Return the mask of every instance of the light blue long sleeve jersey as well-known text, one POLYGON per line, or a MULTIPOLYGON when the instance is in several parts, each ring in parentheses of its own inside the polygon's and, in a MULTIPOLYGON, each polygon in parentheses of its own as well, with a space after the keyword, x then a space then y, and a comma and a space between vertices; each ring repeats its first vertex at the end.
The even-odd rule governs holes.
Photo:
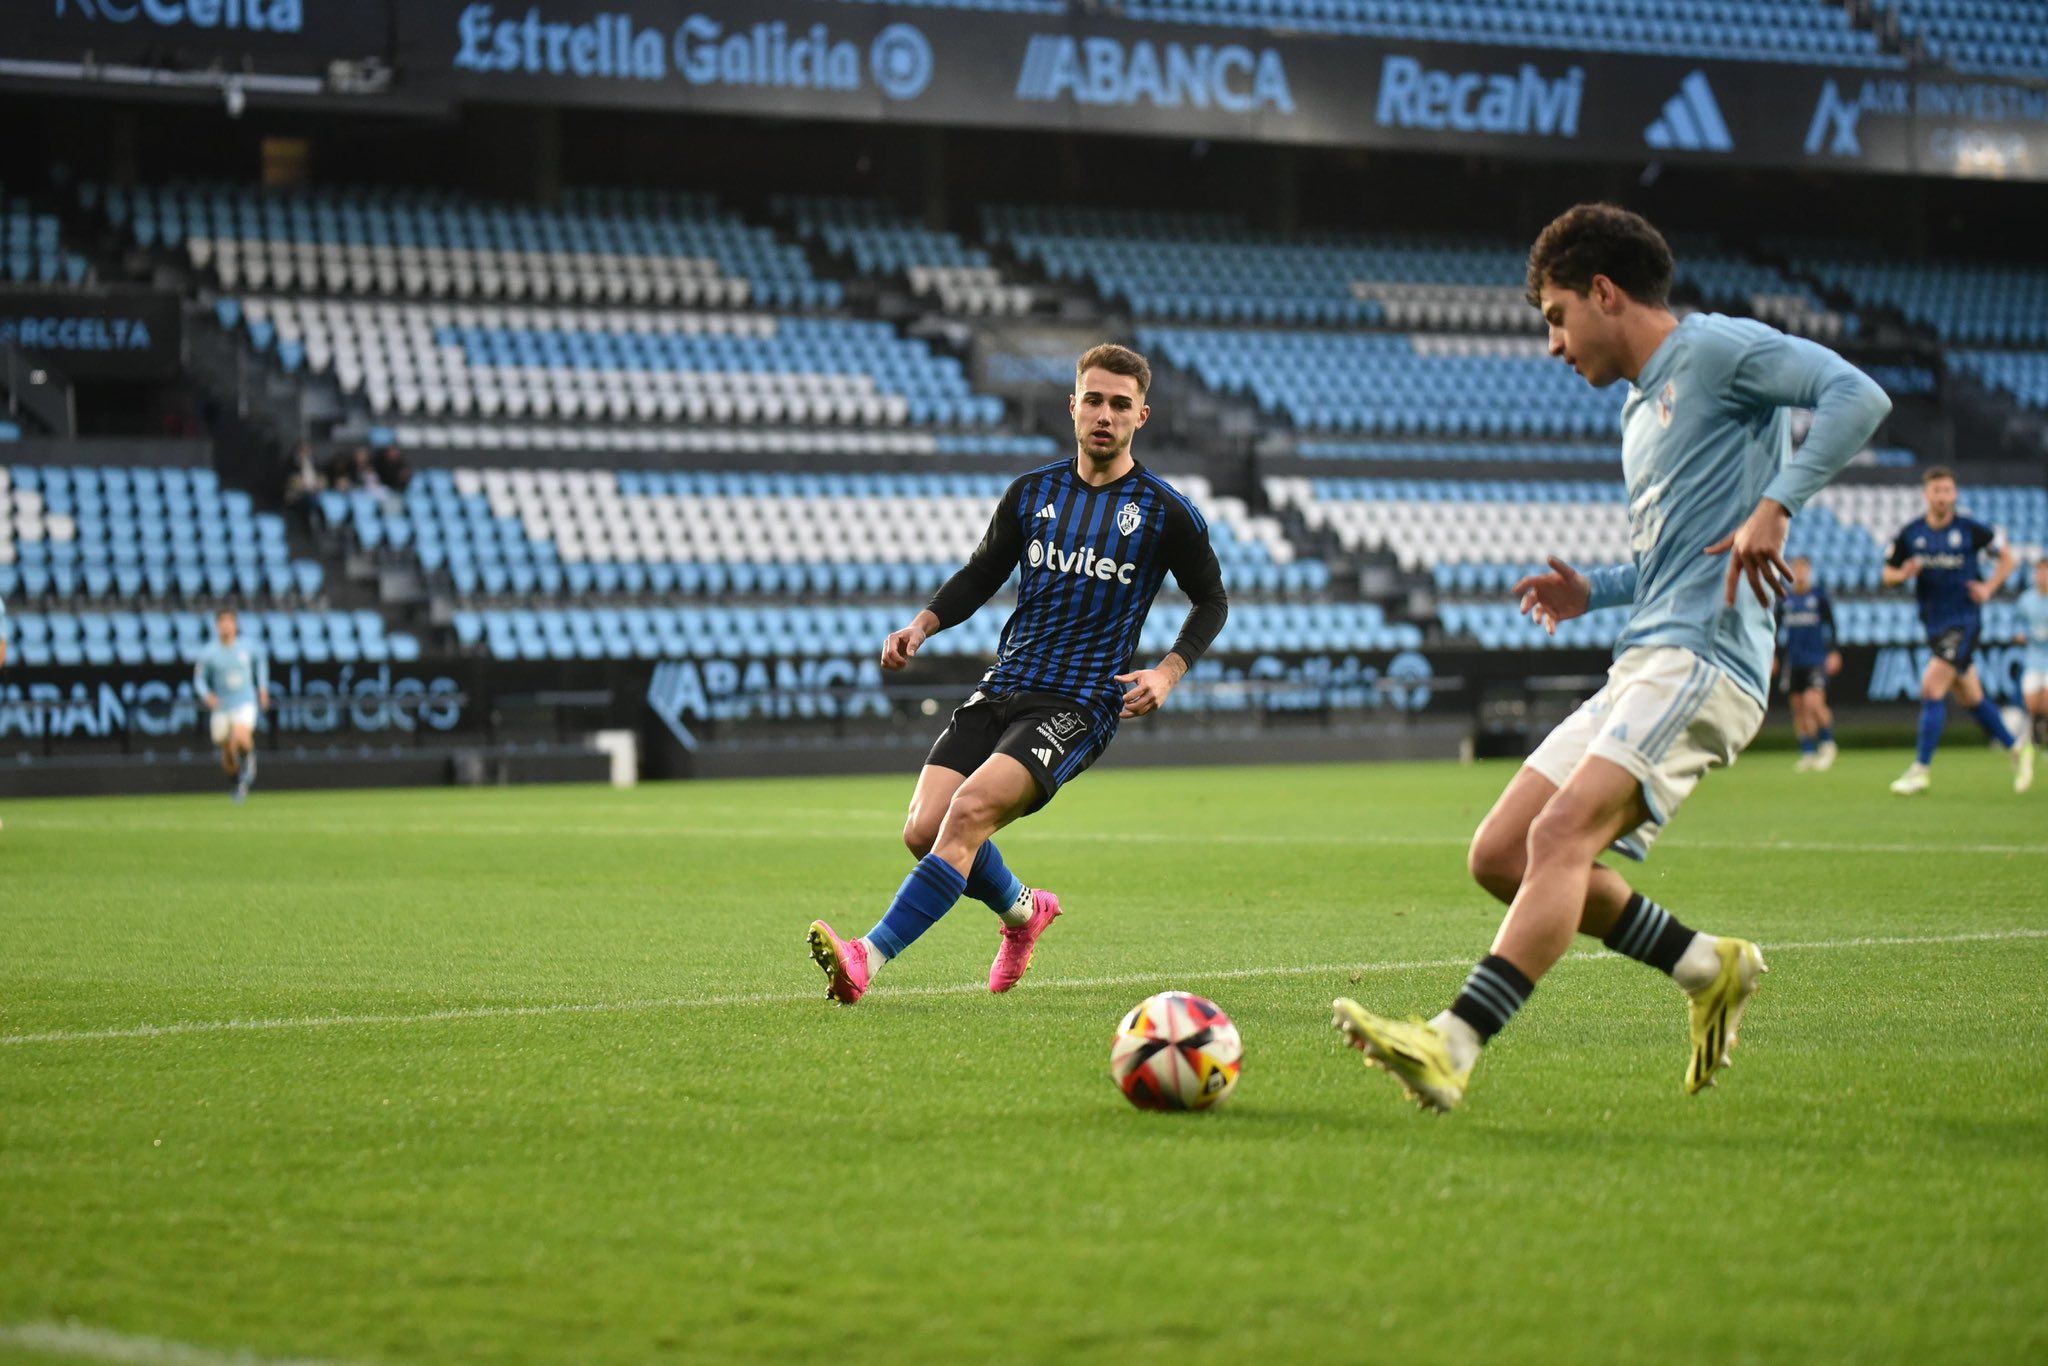
POLYGON ((2019 598, 2018 607, 2022 628, 2026 637, 2023 666, 2024 672, 2048 672, 2048 595, 2037 588, 2030 588, 2019 598))
POLYGON ((223 710, 257 702, 259 691, 268 689, 267 656, 240 640, 231 646, 215 642, 200 653, 195 664, 194 687, 202 701, 210 693, 217 696, 219 707, 223 710))
POLYGON ((1733 608, 1726 606, 1727 557, 1706 555, 1706 548, 1737 530, 1767 496, 1796 514, 1866 444, 1892 405, 1878 385, 1829 349, 1750 320, 1699 313, 1685 318, 1645 364, 1622 407, 1623 459, 1634 563, 1591 572, 1592 608, 1631 605, 1631 618, 1615 644, 1615 654, 1640 646, 1681 646, 1717 665, 1750 696, 1765 703, 1774 638, 1773 611, 1757 601, 1745 577, 1733 608), (1796 460, 1792 458, 1788 407, 1814 408, 1817 414, 1796 460))

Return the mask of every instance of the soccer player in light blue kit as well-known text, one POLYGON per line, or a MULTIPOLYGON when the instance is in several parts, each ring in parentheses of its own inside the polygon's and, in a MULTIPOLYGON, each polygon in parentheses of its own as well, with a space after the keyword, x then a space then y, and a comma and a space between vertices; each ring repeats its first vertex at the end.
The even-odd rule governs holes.
POLYGON ((259 709, 270 705, 267 657, 252 647, 238 642, 238 618, 232 610, 222 610, 217 617, 217 642, 203 650, 195 662, 194 690, 210 710, 210 732, 213 743, 220 749, 223 769, 233 781, 233 800, 244 802, 256 776, 254 733, 259 709))
POLYGON ((1957 512, 1957 484, 1952 470, 1937 465, 1926 470, 1921 480, 1927 512, 1901 529, 1887 557, 1881 579, 1887 588, 1912 580, 1931 655, 1923 672, 1917 759, 1891 786, 1892 793, 1909 796, 1924 792, 1931 785, 1930 766, 1946 724, 1950 691, 1954 692, 1987 736, 2006 751, 2015 770, 2014 791, 2023 793, 2031 786, 2034 756, 2031 744, 2012 735, 1994 701, 1986 694, 1973 657, 1982 626, 1982 604, 1991 600, 2017 567, 2018 558, 2009 546, 2002 544, 1995 528, 1957 512), (1999 559, 1990 580, 1980 574, 1980 554, 1995 549, 1999 559))
POLYGON ((2048 747, 2048 557, 2035 563, 2032 586, 2018 601, 2025 650, 2022 679, 2022 693, 2031 719, 2034 743, 2048 747))
POLYGON ((6 662, 8 646, 7 639, 6 619, 7 615, 4 600, 0 600, 0 668, 4 668, 6 662))
POLYGON ((1753 942, 1694 932, 1596 860, 1611 847, 1639 860, 1707 770, 1732 763, 1763 722, 1775 633, 1772 606, 1792 575, 1782 556, 1791 517, 1866 444, 1891 407, 1880 387, 1829 350, 1752 321, 1698 314, 1680 322, 1665 305, 1674 267, 1667 243, 1645 219, 1609 204, 1575 206, 1546 227, 1529 254, 1528 293, 1549 326, 1549 349, 1596 387, 1629 380, 1621 422, 1634 563, 1587 575, 1552 557, 1549 571, 1515 585, 1523 611, 1546 628, 1602 606, 1629 608, 1606 685, 1539 745, 1481 825, 1469 853, 1472 876, 1510 909, 1494 942, 1450 1007, 1430 1021, 1386 1019, 1340 998, 1334 1024, 1425 1107, 1448 1111, 1462 1102, 1478 1055, 1582 932, 1672 976, 1688 996, 1693 1048, 1684 1079, 1689 1094, 1713 1084, 1765 965, 1753 942), (1805 444, 1793 459, 1786 408, 1817 410, 1805 444))

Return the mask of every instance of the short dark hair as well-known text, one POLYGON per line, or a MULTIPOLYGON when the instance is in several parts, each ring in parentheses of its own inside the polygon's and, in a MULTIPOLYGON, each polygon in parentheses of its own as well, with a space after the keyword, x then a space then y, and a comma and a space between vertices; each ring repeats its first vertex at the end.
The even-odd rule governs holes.
POLYGON ((1077 385, 1081 376, 1090 368, 1099 368, 1112 373, 1135 378, 1141 400, 1148 394, 1152 376, 1149 364, 1141 354, 1127 347, 1112 343, 1104 343, 1091 348, 1081 355, 1076 364, 1077 385))
POLYGON ((1952 482, 1957 482, 1955 472, 1949 467, 1942 465, 1934 465, 1926 468, 1923 473, 1922 480, 1923 487, 1938 480, 1946 479, 1952 482))
POLYGON ((229 618, 235 618, 239 616, 235 608, 229 607, 223 607, 216 612, 216 622, 229 618))
POLYGON ((1671 251, 1661 233, 1640 215, 1609 203, 1584 203, 1567 210, 1544 228, 1529 252, 1525 294, 1530 305, 1541 308, 1541 293, 1546 284, 1586 295, 1595 276, 1603 274, 1638 303, 1661 306, 1667 302, 1675 268, 1671 251))

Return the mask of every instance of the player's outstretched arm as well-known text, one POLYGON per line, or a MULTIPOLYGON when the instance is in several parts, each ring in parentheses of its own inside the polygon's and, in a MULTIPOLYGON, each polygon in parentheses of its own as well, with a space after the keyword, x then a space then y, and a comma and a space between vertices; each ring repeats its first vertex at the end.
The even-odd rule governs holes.
POLYGON ((1167 509, 1167 541, 1164 549, 1166 566, 1192 604, 1174 644, 1157 667, 1115 676, 1115 681, 1128 684, 1120 719, 1142 716, 1163 706, 1169 694, 1218 636, 1228 616, 1228 598, 1220 567, 1209 539, 1205 520, 1190 506, 1170 498, 1167 509))
POLYGON ((944 583, 916 619, 885 639, 881 664, 888 669, 902 669, 927 637, 967 619, 993 596, 1019 564, 1023 541, 1017 506, 1022 480, 1012 483, 994 512, 983 537, 965 565, 944 583))
POLYGON ((926 640, 939 629, 938 619, 929 608, 920 611, 911 623, 889 634, 884 641, 880 662, 882 669, 893 671, 904 669, 926 640))
POLYGON ((1892 407, 1890 399, 1874 381, 1825 346, 1765 329, 1768 334, 1748 344, 1733 361, 1728 390, 1737 399, 1761 408, 1809 407, 1816 415, 1797 457, 1785 465, 1766 486, 1763 498, 1742 526, 1708 548, 1708 555, 1728 555, 1727 602, 1732 606, 1743 577, 1766 607, 1785 592, 1791 578, 1782 553, 1790 519, 1867 444, 1892 407))
POLYGON ((2008 542, 1999 546, 1999 558, 1995 571, 1990 579, 1971 583, 1969 589, 1972 599, 1980 605, 1993 599, 2018 567, 2019 560, 2017 554, 2008 542))
POLYGON ((1558 624, 1583 615, 1597 606, 1618 605, 1633 598, 1636 576, 1633 566, 1583 573, 1556 556, 1548 558, 1549 572, 1524 577, 1510 589, 1518 602, 1519 610, 1554 637, 1558 624))
POLYGON ((1921 568, 1921 559, 1912 555, 1905 531, 1901 531, 1896 538, 1881 569, 1881 582, 1884 587, 1891 588, 1900 586, 1917 576, 1921 568))
POLYGON ((1149 714, 1163 706, 1168 696, 1188 670, 1188 663, 1177 653, 1169 652, 1157 667, 1114 676, 1117 682, 1129 685, 1124 697, 1120 720, 1149 714))
POLYGON ((1783 554, 1792 513, 1783 505, 1769 497, 1762 500, 1740 529, 1709 546, 1705 553, 1711 556, 1728 555, 1726 603, 1734 606, 1740 582, 1745 576, 1758 602, 1768 609, 1789 591, 1793 576, 1783 554))

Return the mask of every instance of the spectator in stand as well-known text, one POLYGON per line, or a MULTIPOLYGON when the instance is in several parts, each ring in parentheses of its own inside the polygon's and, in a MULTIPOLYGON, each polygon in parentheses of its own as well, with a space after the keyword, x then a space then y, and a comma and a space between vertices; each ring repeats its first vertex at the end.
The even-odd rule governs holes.
POLYGON ((338 450, 325 464, 324 470, 328 488, 337 491, 348 491, 355 487, 354 479, 355 463, 352 453, 338 450))
POLYGON ((330 476, 330 486, 337 491, 381 491, 385 486, 379 475, 369 447, 361 444, 349 455, 337 457, 334 469, 330 476))
POLYGON ((409 464, 401 451, 394 443, 384 447, 377 455, 374 468, 383 485, 394 492, 402 493, 410 481, 412 474, 409 464))
POLYGON ((314 459, 311 442, 300 441, 285 464, 284 496, 288 505, 296 506, 309 497, 325 490, 327 486, 327 478, 321 467, 314 459))

